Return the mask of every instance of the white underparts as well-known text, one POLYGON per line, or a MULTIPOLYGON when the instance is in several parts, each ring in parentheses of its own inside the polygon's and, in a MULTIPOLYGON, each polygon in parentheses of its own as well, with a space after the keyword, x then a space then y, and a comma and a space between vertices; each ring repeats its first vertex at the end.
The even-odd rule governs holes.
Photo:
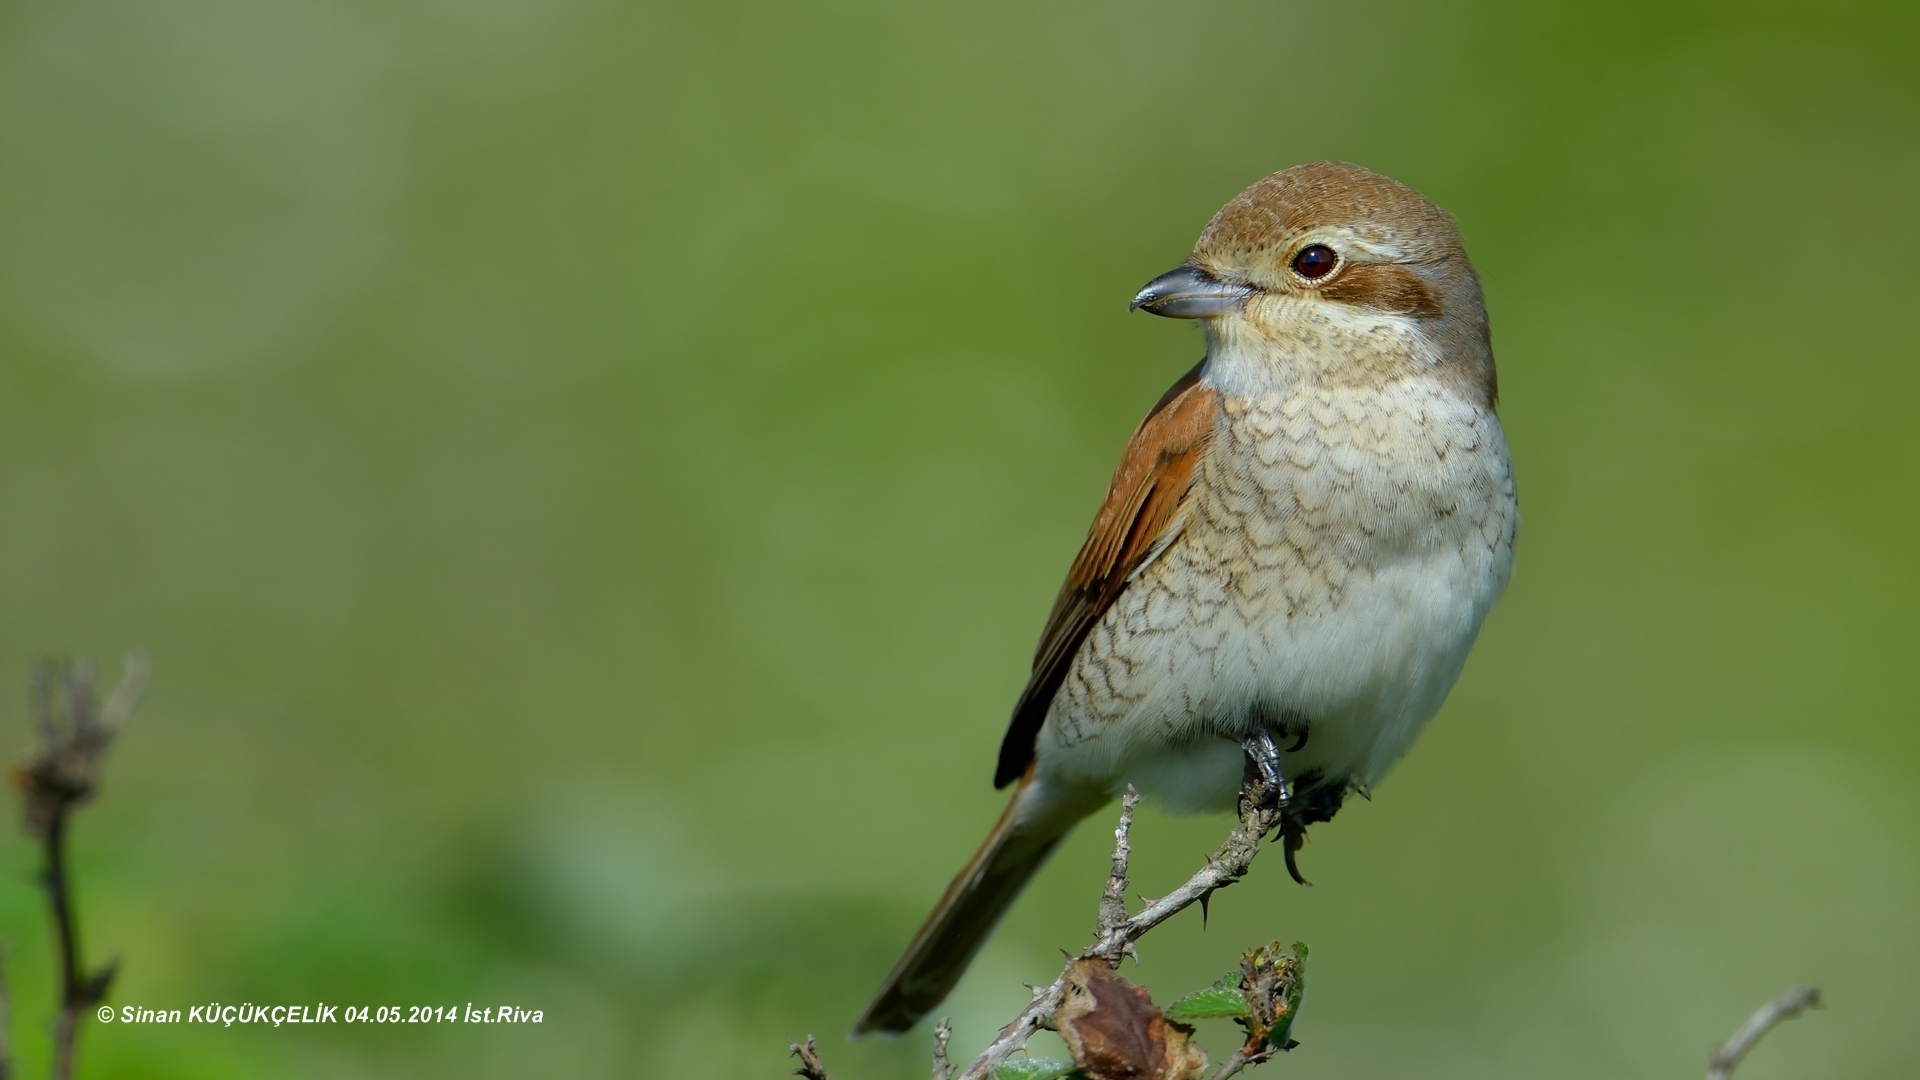
MULTIPOLYGON (((1222 411, 1182 522, 1091 630, 1055 700, 1037 742, 1039 775, 1059 790, 1111 793, 1132 782, 1176 812, 1231 808, 1243 772, 1238 738, 1263 716, 1298 715, 1311 724, 1306 747, 1284 759, 1287 771, 1367 788, 1382 777, 1440 708, 1511 569, 1518 512, 1507 449, 1497 417, 1442 381, 1414 377, 1365 386, 1330 384, 1302 365, 1274 363, 1271 337, 1242 352, 1231 332, 1217 337, 1202 379, 1222 391, 1222 411)), ((1306 335, 1415 332, 1396 316, 1366 315, 1344 321, 1338 312, 1322 320, 1290 319, 1306 335)))

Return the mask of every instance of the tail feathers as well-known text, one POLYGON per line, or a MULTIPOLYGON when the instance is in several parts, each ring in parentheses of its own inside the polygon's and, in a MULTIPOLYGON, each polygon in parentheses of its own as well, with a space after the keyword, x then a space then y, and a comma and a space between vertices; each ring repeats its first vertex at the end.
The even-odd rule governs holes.
POLYGON ((906 1032, 948 996, 1006 911, 1076 823, 1091 807, 1068 813, 1060 807, 1043 807, 1030 772, 980 849, 954 879, 927 920, 855 1025, 852 1034, 906 1032))

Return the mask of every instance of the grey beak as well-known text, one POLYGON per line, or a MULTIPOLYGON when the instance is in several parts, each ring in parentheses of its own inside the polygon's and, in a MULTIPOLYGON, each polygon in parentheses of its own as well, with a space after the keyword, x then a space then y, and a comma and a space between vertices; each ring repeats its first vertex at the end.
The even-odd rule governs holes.
POLYGON ((1133 299, 1129 310, 1143 309, 1160 316, 1184 319, 1208 318, 1225 314, 1237 309, 1252 291, 1250 287, 1222 282, 1193 265, 1183 265, 1152 280, 1133 299))

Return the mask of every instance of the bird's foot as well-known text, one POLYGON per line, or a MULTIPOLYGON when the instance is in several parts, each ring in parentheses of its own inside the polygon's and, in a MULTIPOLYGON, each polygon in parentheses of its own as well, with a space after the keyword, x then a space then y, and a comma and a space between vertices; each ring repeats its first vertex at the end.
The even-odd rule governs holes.
POLYGON ((1296 854, 1304 844, 1306 818, 1315 808, 1311 805, 1300 807, 1294 805, 1283 769, 1283 754, 1299 751, 1306 743, 1307 729, 1303 726, 1286 752, 1280 749, 1270 730, 1263 728, 1243 738, 1242 743, 1247 759, 1242 794, 1243 817, 1249 810, 1277 813, 1278 841, 1282 844, 1287 871, 1294 880, 1303 885, 1309 884, 1298 868, 1296 854))

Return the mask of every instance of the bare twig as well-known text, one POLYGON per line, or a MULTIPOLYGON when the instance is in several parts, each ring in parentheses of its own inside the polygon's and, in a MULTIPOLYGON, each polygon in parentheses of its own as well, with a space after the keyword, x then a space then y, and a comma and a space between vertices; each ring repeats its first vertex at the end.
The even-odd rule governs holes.
POLYGON ((1250 1065, 1262 1064, 1274 1056, 1280 1051, 1270 1048, 1249 1056, 1242 1047, 1236 1050, 1212 1075, 1208 1080, 1224 1080, 1237 1074, 1250 1065))
POLYGON ((65 837, 71 811, 92 796, 106 752, 147 685, 147 665, 142 657, 128 656, 120 684, 100 708, 94 690, 95 672, 88 662, 36 664, 31 681, 32 705, 44 745, 32 759, 15 769, 13 779, 24 795, 27 830, 42 841, 45 867, 42 879, 54 920, 59 954, 59 1009, 55 1017, 52 1077, 65 1080, 72 1075, 74 1047, 81 1015, 104 1000, 116 970, 115 963, 89 973, 84 970, 66 860, 65 837))
POLYGON ((11 1080, 14 1074, 10 1035, 12 1017, 10 991, 5 969, 5 964, 11 950, 9 946, 0 946, 0 1080, 11 1080))
MULTIPOLYGON (((1112 857, 1110 875, 1101 900, 1096 935, 1103 940, 1114 939, 1116 932, 1127 922, 1126 897, 1129 882, 1130 834, 1134 813, 1140 800, 1137 790, 1130 784, 1122 799, 1121 815, 1115 831, 1115 845, 1112 857)), ((1117 965, 1120 957, 1112 956, 1109 961, 1117 965)), ((1132 942, 1123 942, 1123 946, 1130 952, 1132 942)))
MULTIPOLYGON (((1241 823, 1208 859, 1204 867, 1181 886, 1127 919, 1123 899, 1125 893, 1132 812, 1139 799, 1130 786, 1117 829, 1113 868, 1102 902, 1096 940, 1074 960, 1101 959, 1116 967, 1140 937, 1184 909, 1243 878, 1258 853, 1262 839, 1281 824, 1284 812, 1277 792, 1257 778, 1250 778, 1240 797, 1241 823)), ((1050 1026, 1066 992, 1068 976, 1066 970, 1048 986, 1036 991, 1030 1003, 962 1073, 959 1080, 986 1080, 998 1065, 1021 1051, 1034 1033, 1050 1026)))
POLYGON ((953 1069, 948 1053, 948 1047, 951 1037, 952 1029, 948 1018, 943 1017, 936 1026, 934 1032, 933 1062, 930 1080, 951 1080, 953 1069))
POLYGON ((816 1043, 813 1035, 808 1035, 803 1043, 790 1044, 790 1053, 800 1059, 801 1067, 792 1071, 792 1075, 800 1076, 807 1080, 830 1080, 818 1055, 816 1043))
POLYGON ((1782 1022, 1796 1017, 1809 1008, 1820 1006, 1819 990, 1812 986, 1799 986, 1761 1007, 1711 1056, 1707 1080, 1728 1080, 1743 1057, 1770 1029, 1782 1022))

